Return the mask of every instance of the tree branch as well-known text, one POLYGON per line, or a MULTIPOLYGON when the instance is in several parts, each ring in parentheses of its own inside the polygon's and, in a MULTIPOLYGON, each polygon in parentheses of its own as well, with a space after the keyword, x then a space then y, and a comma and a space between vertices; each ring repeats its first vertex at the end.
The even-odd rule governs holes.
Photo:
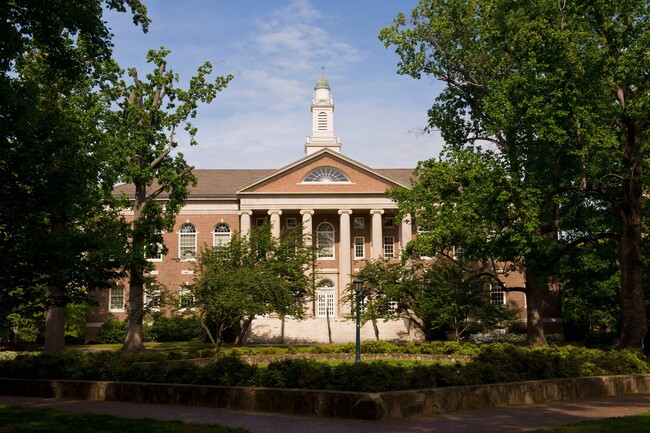
POLYGON ((167 148, 154 160, 150 163, 150 168, 155 169, 171 151, 172 147, 173 139, 175 131, 175 124, 170 132, 170 136, 167 148))

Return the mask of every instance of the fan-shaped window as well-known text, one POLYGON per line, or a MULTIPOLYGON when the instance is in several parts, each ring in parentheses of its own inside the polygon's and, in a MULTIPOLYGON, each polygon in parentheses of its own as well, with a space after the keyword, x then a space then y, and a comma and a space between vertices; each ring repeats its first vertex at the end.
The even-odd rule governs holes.
POLYGON ((197 244, 196 246, 197 237, 197 233, 195 227, 191 224, 185 224, 180 228, 179 235, 179 258, 182 260, 192 260, 196 258, 197 244))
POLYGON ((319 225, 317 229, 317 240, 318 258, 334 258, 334 228, 332 224, 327 222, 324 222, 319 225))
POLYGON ((231 238, 231 230, 229 226, 224 223, 220 223, 215 226, 213 234, 213 246, 220 246, 229 243, 231 238))
POLYGON ((320 167, 313 170, 306 175, 303 181, 307 183, 325 183, 346 182, 350 182, 348 177, 344 173, 337 169, 332 167, 320 167))

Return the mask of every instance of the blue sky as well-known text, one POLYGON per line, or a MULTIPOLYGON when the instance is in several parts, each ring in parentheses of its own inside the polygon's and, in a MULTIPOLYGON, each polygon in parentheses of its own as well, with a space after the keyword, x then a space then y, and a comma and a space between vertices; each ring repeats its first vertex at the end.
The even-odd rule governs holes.
POLYGON ((219 75, 231 73, 236 77, 210 105, 201 106, 194 124, 198 127, 197 146, 190 148, 188 138, 180 137, 180 149, 190 164, 198 168, 279 168, 304 156, 305 137, 311 133, 310 107, 314 84, 325 66, 334 101, 334 132, 341 138, 343 154, 371 167, 384 168, 414 168, 418 161, 438 156, 442 141, 437 134, 422 134, 421 129, 427 124, 426 113, 441 87, 435 80, 425 77, 419 80, 396 74, 399 59, 392 48, 386 49, 378 38, 379 31, 390 24, 398 12, 409 13, 418 0, 251 0, 229 1, 191 0, 145 0, 152 22, 148 34, 133 26, 128 15, 111 13, 105 17, 114 34, 114 55, 123 68, 136 66, 140 72, 149 70, 144 59, 147 49, 163 46, 171 50, 168 65, 178 73, 185 84, 203 61, 210 60, 219 75))

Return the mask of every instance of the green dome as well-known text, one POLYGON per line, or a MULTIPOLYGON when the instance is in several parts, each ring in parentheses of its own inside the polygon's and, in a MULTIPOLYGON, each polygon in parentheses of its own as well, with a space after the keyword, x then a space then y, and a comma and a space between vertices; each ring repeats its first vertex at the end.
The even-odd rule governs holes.
POLYGON ((324 75, 321 75, 319 79, 317 81, 315 87, 315 89, 322 88, 330 89, 330 86, 327 79, 324 75))

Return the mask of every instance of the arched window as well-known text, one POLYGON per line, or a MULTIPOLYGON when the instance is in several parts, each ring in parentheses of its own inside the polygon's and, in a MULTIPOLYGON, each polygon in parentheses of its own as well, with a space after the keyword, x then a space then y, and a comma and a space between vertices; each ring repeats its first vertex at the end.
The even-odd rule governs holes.
POLYGON ((179 258, 182 260, 193 260, 196 258, 197 246, 197 232, 195 228, 192 224, 185 224, 180 228, 179 235, 179 258))
POLYGON ((226 223, 220 223, 215 226, 213 234, 213 246, 220 246, 229 243, 231 238, 231 229, 226 223))
POLYGON ((331 317, 335 317, 335 295, 334 284, 331 280, 327 279, 321 282, 320 287, 317 291, 317 317, 322 318, 331 317))
POLYGON ((318 225, 317 232, 317 240, 318 258, 334 258, 334 228, 332 224, 328 222, 324 222, 318 225))
POLYGON ((335 168, 331 167, 319 167, 309 172, 304 178, 303 181, 305 183, 329 183, 346 182, 350 182, 349 178, 341 171, 335 168))

